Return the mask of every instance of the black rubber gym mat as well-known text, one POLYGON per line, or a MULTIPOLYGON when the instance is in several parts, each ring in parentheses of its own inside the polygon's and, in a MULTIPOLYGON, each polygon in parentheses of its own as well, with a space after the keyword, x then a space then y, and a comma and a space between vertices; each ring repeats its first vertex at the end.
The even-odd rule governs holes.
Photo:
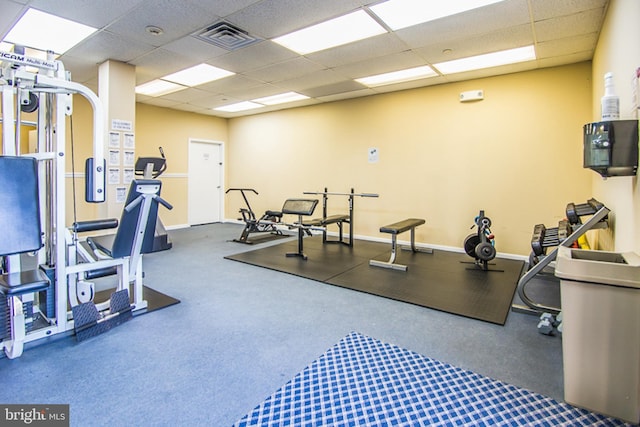
POLYGON ((304 252, 309 259, 285 257, 286 252, 297 252, 297 241, 290 241, 277 245, 225 257, 229 259, 296 275, 334 285, 493 323, 503 325, 506 321, 525 262, 505 259, 493 259, 489 266, 490 270, 501 270, 505 271, 484 271, 475 265, 472 258, 463 253, 435 250, 432 254, 399 250, 395 262, 409 266, 407 272, 370 266, 369 259, 388 261, 390 253, 390 244, 356 240, 353 247, 336 244, 323 244, 319 236, 304 238, 304 252))
MULTIPOLYGON (((146 286, 143 286, 143 297, 147 302, 147 308, 139 312, 135 312, 134 314, 140 314, 149 313, 181 302, 177 299, 155 290, 146 286)), ((96 293, 94 301, 99 302, 108 300, 110 295, 113 291, 113 288, 108 290, 100 291, 96 293)), ((132 296, 129 297, 132 301, 132 296)))

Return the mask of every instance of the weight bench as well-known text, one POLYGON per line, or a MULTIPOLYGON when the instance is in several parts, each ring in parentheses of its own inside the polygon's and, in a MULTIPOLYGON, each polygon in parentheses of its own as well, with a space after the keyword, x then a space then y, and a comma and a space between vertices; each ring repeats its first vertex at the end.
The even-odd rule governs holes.
POLYGON ((287 199, 284 204, 281 212, 284 214, 289 214, 298 215, 298 222, 288 226, 298 229, 298 252, 291 252, 286 254, 287 257, 300 257, 304 260, 307 260, 307 256, 303 253, 303 237, 305 232, 309 232, 311 226, 303 223, 302 216, 311 216, 313 213, 318 203, 318 199, 287 199))
POLYGON ((336 224, 339 230, 339 236, 337 240, 328 240, 326 230, 323 231, 323 243, 341 243, 346 244, 352 246, 352 241, 350 238, 348 243, 345 243, 343 239, 343 223, 351 224, 350 217, 349 215, 341 214, 337 214, 326 217, 320 218, 316 218, 303 224, 314 227, 326 227, 327 225, 336 224))
POLYGON ((380 233, 388 233, 392 235, 391 248, 391 254, 389 260, 385 262, 376 260, 370 260, 368 265, 379 267, 403 271, 407 271, 408 267, 405 265, 395 263, 397 252, 397 235, 410 230, 411 232, 411 244, 410 248, 401 248, 415 252, 433 253, 432 249, 428 248, 416 248, 415 243, 415 228, 425 223, 425 219, 410 218, 395 223, 384 226, 380 228, 380 233))

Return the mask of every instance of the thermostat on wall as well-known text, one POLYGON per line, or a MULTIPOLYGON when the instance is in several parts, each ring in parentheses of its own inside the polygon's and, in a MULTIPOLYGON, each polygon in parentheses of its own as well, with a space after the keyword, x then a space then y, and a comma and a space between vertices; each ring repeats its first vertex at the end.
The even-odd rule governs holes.
POLYGON ((481 100, 485 97, 484 96, 483 90, 471 90, 473 91, 468 91, 460 93, 459 98, 460 102, 467 102, 481 100))

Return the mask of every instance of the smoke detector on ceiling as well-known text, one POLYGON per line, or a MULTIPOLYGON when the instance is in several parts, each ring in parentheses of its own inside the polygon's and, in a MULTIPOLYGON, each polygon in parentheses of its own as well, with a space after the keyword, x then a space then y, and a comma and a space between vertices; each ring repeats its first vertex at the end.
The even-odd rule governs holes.
POLYGON ((251 35, 247 32, 225 21, 219 21, 192 35, 198 39, 225 49, 231 51, 245 47, 260 41, 260 39, 251 35))

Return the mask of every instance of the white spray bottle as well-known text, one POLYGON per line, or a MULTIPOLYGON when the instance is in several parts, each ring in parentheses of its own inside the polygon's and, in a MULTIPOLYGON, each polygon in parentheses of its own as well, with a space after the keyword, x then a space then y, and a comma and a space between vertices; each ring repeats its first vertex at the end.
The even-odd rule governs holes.
POLYGON ((604 75, 605 93, 601 100, 601 119, 604 121, 615 120, 619 120, 620 116, 619 103, 619 97, 615 93, 613 78, 613 73, 609 72, 604 75))

